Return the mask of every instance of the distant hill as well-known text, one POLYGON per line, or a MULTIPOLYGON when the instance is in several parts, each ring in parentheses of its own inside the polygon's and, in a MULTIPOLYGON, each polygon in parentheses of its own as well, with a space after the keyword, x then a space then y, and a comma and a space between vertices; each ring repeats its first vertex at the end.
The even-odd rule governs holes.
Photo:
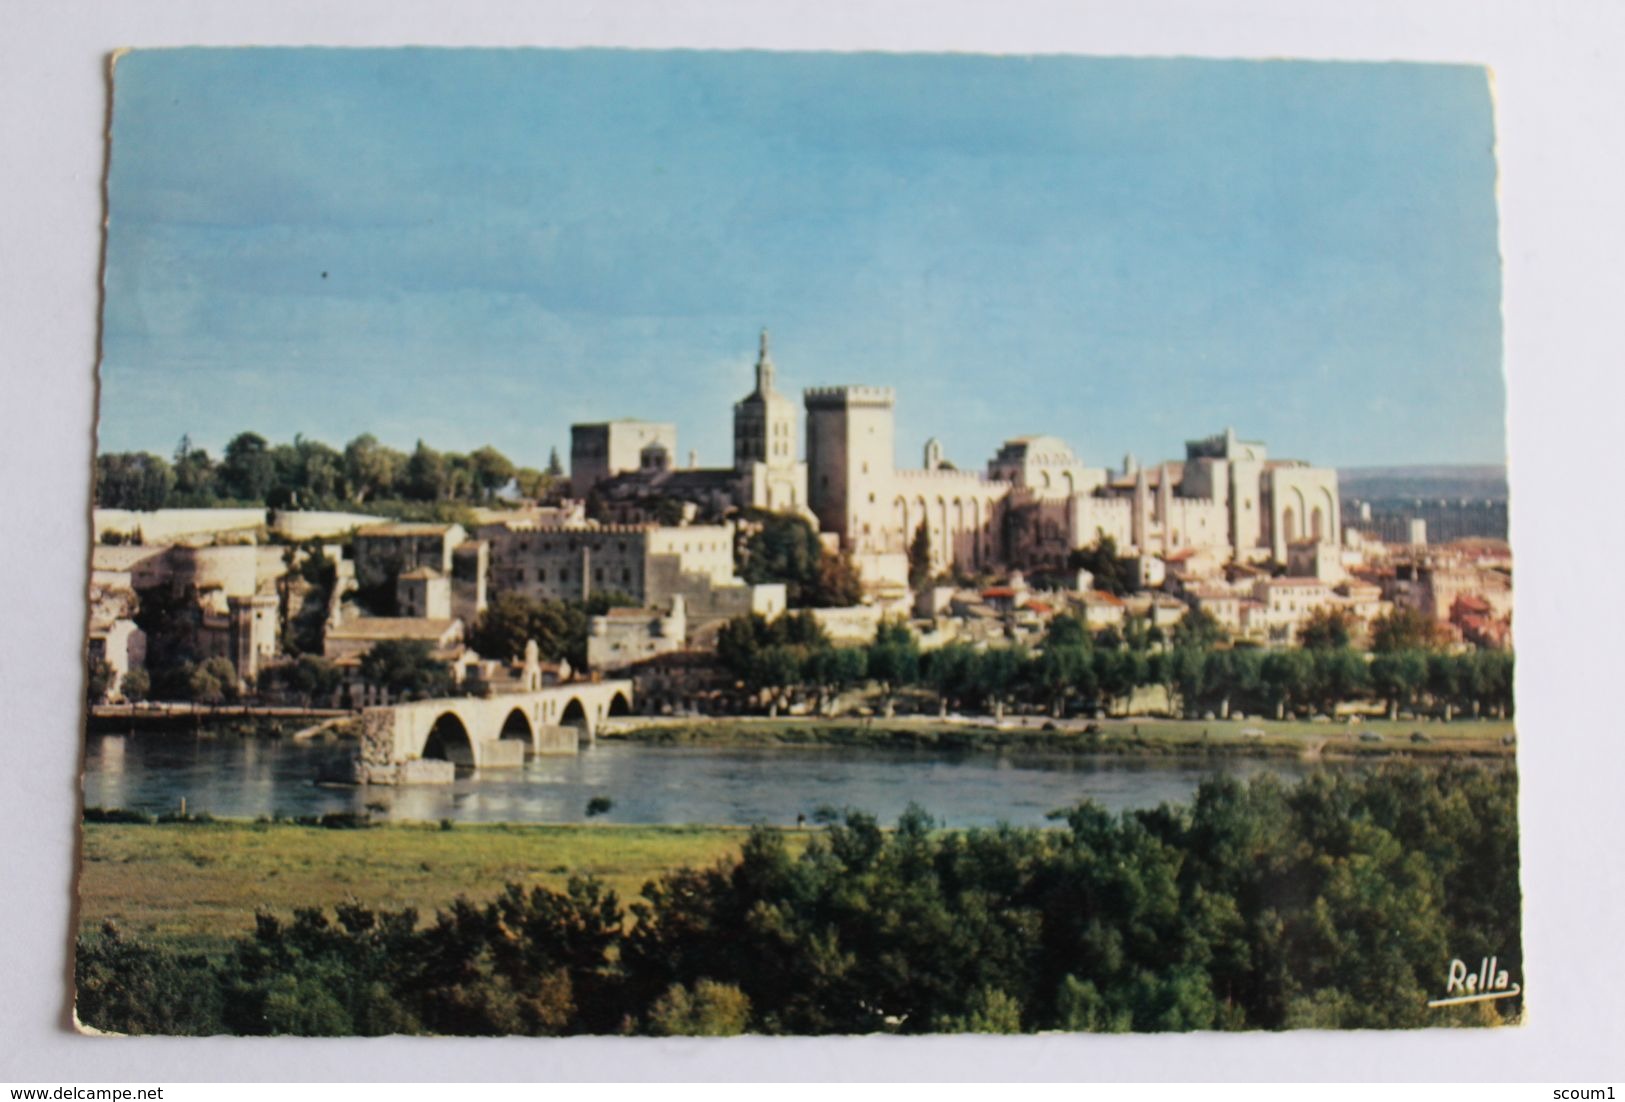
POLYGON ((1466 499, 1505 501, 1508 495, 1505 465, 1419 465, 1415 466, 1358 467, 1338 469, 1341 495, 1372 501, 1400 499, 1466 499))

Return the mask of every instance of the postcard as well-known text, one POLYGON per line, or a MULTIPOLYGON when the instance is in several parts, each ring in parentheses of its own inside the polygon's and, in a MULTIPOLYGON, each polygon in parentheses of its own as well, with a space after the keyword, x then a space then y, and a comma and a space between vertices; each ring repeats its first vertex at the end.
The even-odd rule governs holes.
POLYGON ((114 59, 91 577, 75 1013, 87 1032, 189 1035, 776 1035, 1398 1029, 1517 1025, 1524 1005, 1494 114, 1489 72, 1467 65, 705 51, 204 48, 126 51, 114 59))

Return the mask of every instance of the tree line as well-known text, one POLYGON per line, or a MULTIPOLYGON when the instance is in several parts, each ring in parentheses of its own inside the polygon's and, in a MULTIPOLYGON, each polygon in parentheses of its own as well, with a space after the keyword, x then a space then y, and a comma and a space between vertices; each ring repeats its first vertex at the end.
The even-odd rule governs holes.
POLYGON ((386 501, 469 503, 488 500, 513 481, 523 496, 540 497, 563 472, 555 448, 546 471, 516 465, 494 447, 485 446, 466 454, 436 451, 420 440, 410 454, 388 447, 368 433, 354 438, 341 450, 299 435, 291 443, 274 444, 252 431, 235 435, 218 460, 184 437, 170 459, 144 451, 100 454, 95 462, 95 502, 99 507, 148 510, 170 507, 207 507, 226 504, 259 505, 276 508, 355 508, 386 501))
POLYGON ((1352 774, 1317 771, 1293 787, 1274 778, 1204 780, 1191 803, 1111 815, 1089 802, 1055 814, 1062 828, 942 831, 915 807, 887 832, 870 816, 848 811, 793 855, 781 830, 756 828, 737 856, 708 869, 676 869, 647 884, 630 909, 594 879, 572 879, 564 892, 512 884, 487 903, 459 899, 423 923, 416 911, 375 911, 357 904, 299 910, 290 920, 266 913, 222 955, 181 954, 127 937, 110 925, 77 942, 78 1016, 93 1027, 134 1034, 789 1034, 1398 1028, 1498 1024, 1520 1014, 1521 997, 1431 1010, 1426 1001, 1442 994, 1450 961, 1494 958, 1515 977, 1522 970, 1515 775, 1511 769, 1455 766, 1352 774))
POLYGON ((772 712, 803 702, 823 713, 841 693, 874 685, 888 713, 905 690, 930 692, 939 710, 979 710, 999 717, 1011 709, 1061 716, 1081 711, 1108 713, 1125 709, 1136 692, 1156 685, 1165 692, 1172 714, 1331 715, 1341 704, 1381 703, 1391 715, 1428 708, 1447 715, 1511 715, 1513 654, 1480 649, 1457 653, 1441 650, 1431 628, 1404 611, 1377 625, 1373 635, 1380 649, 1361 652, 1333 633, 1306 633, 1307 645, 1275 649, 1228 645, 1210 615, 1194 609, 1166 635, 1142 620, 1129 620, 1123 628, 1091 633, 1075 615, 1056 616, 1036 650, 1019 645, 979 646, 957 641, 926 651, 905 621, 885 620, 867 646, 836 647, 809 612, 788 613, 771 622, 756 614, 731 620, 718 632, 718 664, 772 712))

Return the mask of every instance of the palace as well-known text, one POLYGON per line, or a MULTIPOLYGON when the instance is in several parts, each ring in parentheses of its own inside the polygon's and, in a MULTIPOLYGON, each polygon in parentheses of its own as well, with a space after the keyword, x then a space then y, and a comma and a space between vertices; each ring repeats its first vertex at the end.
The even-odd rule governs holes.
POLYGON ((972 573, 1011 567, 1029 570, 1063 565, 1069 552, 1110 536, 1122 554, 1167 557, 1184 552, 1208 552, 1221 561, 1287 563, 1294 549, 1305 545, 1335 547, 1342 536, 1336 471, 1296 461, 1269 459, 1262 443, 1237 440, 1233 430, 1186 444, 1186 459, 1143 468, 1128 456, 1119 472, 1082 465, 1065 442, 1048 435, 1008 440, 983 472, 958 470, 945 462, 937 440, 927 441, 921 469, 898 468, 894 462, 894 395, 889 388, 846 386, 809 389, 806 393, 810 504, 824 529, 837 534, 868 580, 898 582, 906 579, 908 548, 923 525, 934 571, 972 573))
POLYGON ((632 521, 655 500, 683 502, 714 520, 744 508, 806 513, 853 558, 867 584, 881 589, 906 585, 909 547, 924 528, 933 572, 971 574, 1010 569, 1061 568, 1071 551, 1110 536, 1123 555, 1163 557, 1199 554, 1217 562, 1317 563, 1316 548, 1335 549, 1343 538, 1336 470, 1269 457, 1264 443, 1240 440, 1232 430, 1187 443, 1185 459, 1143 467, 1129 456, 1118 471, 1083 465, 1064 441, 1052 436, 1020 436, 1007 441, 982 471, 960 470, 946 461, 936 439, 927 441, 920 468, 898 467, 895 458, 895 394, 888 386, 821 386, 805 390, 806 460, 798 460, 794 403, 775 388, 775 369, 764 330, 755 369, 755 389, 734 408, 734 466, 726 469, 673 468, 676 426, 629 420, 573 427, 572 493, 598 495, 600 509, 632 521))

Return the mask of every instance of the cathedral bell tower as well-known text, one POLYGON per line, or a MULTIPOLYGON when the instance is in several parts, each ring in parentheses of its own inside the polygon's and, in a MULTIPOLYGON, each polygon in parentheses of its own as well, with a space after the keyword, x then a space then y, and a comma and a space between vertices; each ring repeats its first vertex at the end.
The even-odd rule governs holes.
POLYGON ((796 403, 775 389, 775 366, 770 355, 768 330, 762 329, 755 369, 755 390, 734 406, 734 467, 744 486, 743 498, 754 507, 778 511, 804 510, 806 505, 806 465, 798 459, 796 403))
POLYGON ((762 463, 771 468, 788 468, 796 462, 795 409, 793 402, 774 389, 775 369, 770 353, 768 331, 763 329, 760 336, 759 352, 755 367, 755 390, 735 405, 734 418, 735 468, 744 473, 755 463, 762 463))

